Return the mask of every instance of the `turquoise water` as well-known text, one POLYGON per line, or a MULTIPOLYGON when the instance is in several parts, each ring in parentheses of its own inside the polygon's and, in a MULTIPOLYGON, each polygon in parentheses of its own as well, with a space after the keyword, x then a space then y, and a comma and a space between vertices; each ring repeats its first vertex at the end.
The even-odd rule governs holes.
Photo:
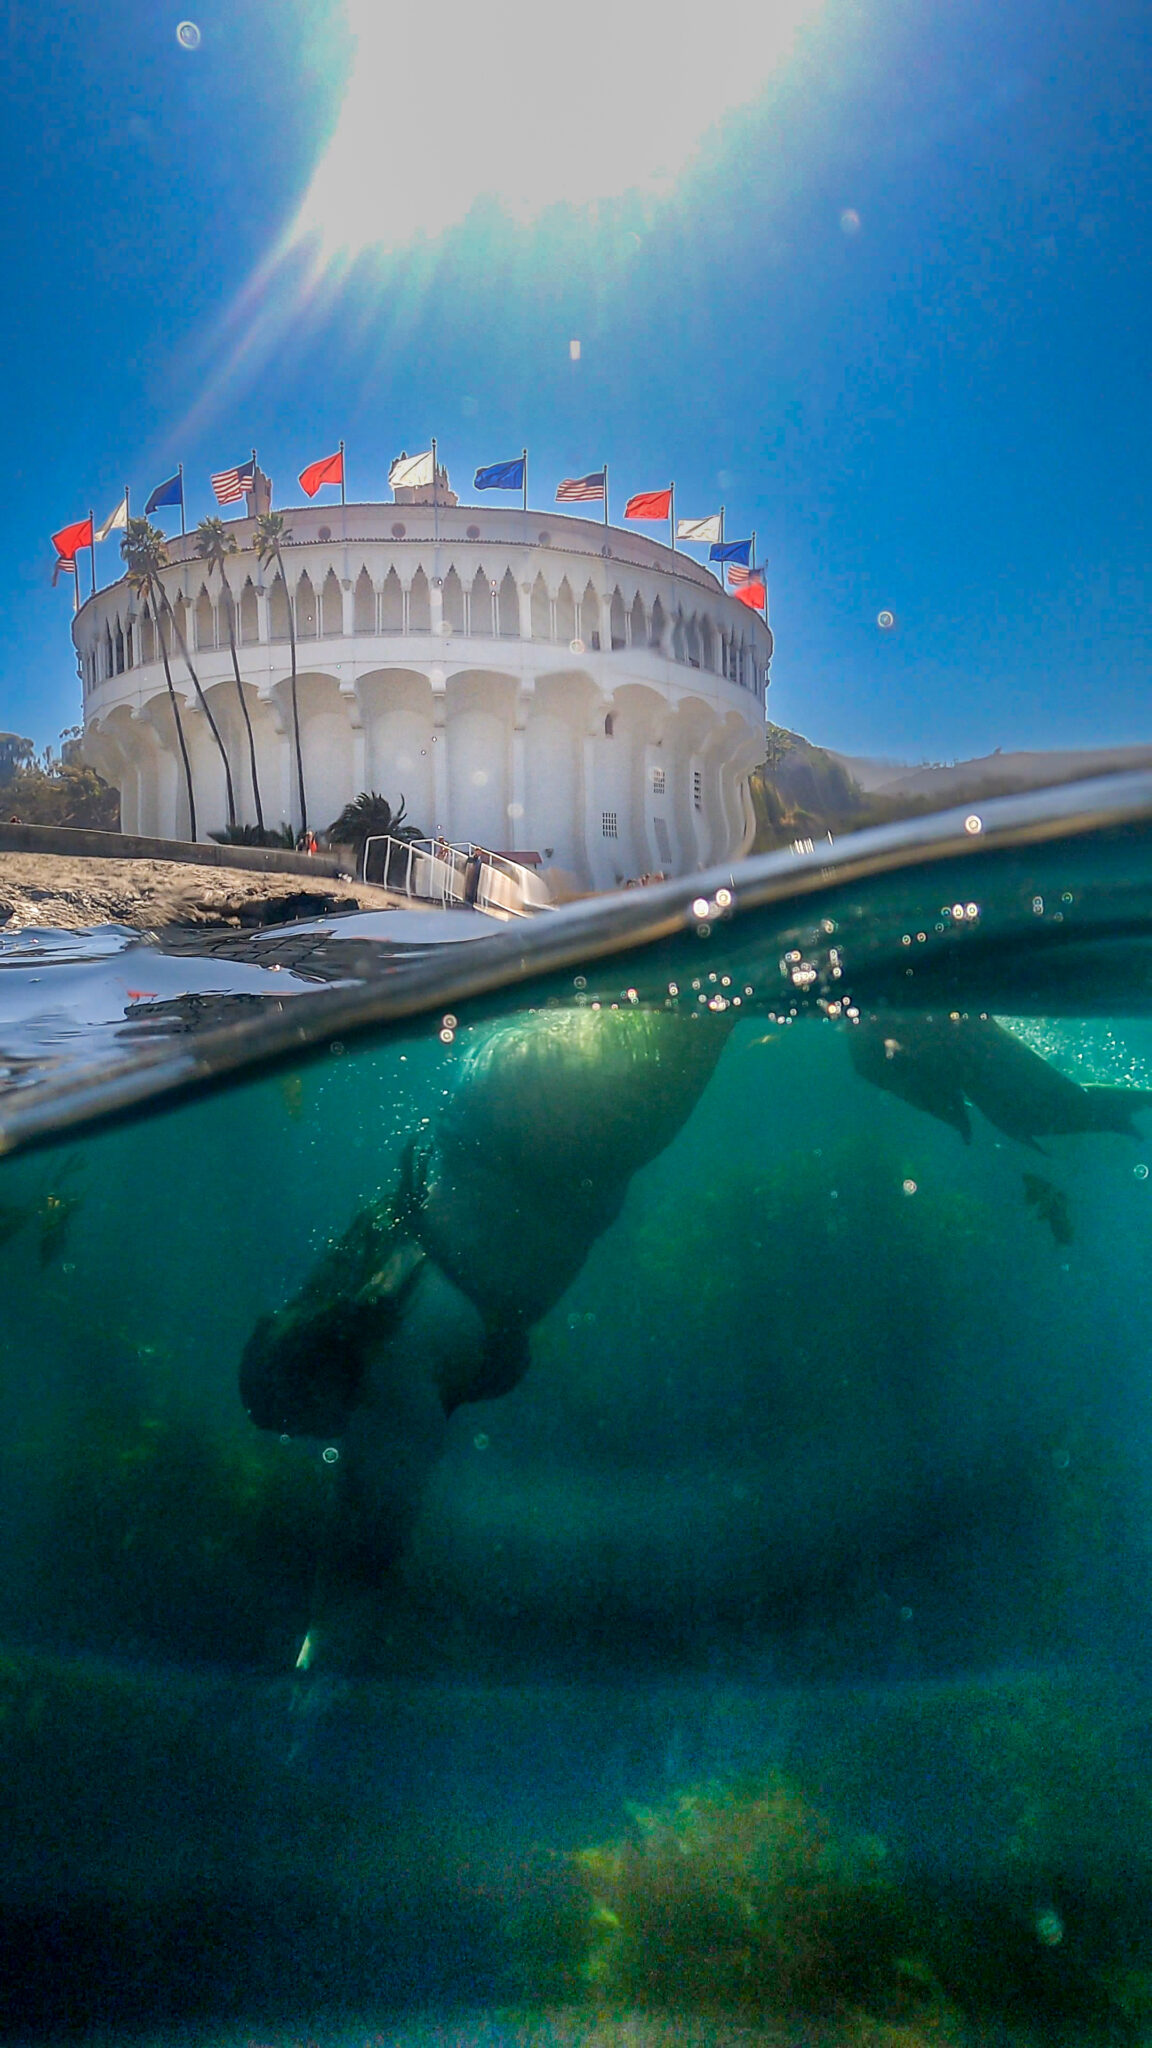
MULTIPOLYGON (((6 1790, 0 2012, 10 2033, 264 2040, 674 2038, 858 2042, 1113 2041, 1152 2038, 1150 1669, 1152 1094, 1152 843, 1137 789, 1093 825, 1090 805, 994 806, 966 847, 963 821, 648 892, 407 962, 362 951, 350 970, 282 1002, 221 1034, 184 1007, 145 1039, 89 998, 121 954, 104 938, 61 948, 83 1059, 15 1072, 0 1114, 12 1155, 0 1166, 3 1378, 0 1382, 0 1730, 6 1790)), ((214 952, 215 996, 241 991, 241 967, 214 952)))

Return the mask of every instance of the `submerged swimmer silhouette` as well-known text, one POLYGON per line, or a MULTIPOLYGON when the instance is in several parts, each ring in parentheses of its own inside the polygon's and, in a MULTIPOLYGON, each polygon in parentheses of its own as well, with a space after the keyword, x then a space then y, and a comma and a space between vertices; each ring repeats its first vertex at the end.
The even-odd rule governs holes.
MULTIPOLYGON (((511 1391, 528 1368, 528 1332, 571 1285, 597 1238, 617 1217, 633 1174, 663 1151, 690 1115, 723 1051, 733 1020, 708 1014, 557 1009, 505 1020, 479 1031, 459 1066, 450 1098, 428 1139, 413 1142, 395 1193, 367 1204, 286 1307, 258 1323, 243 1353, 239 1390, 251 1420, 269 1431, 322 1438, 339 1447, 335 1491, 303 1662, 336 1615, 381 1586, 403 1557, 455 1408, 511 1391)), ((893 1016, 853 1030, 850 1043, 857 1072, 969 1135, 965 1101, 974 1100, 999 1127, 1028 1143, 1036 1133, 1129 1128, 1128 1112, 1149 1100, 1141 1091, 1083 1090, 990 1022, 893 1016)))

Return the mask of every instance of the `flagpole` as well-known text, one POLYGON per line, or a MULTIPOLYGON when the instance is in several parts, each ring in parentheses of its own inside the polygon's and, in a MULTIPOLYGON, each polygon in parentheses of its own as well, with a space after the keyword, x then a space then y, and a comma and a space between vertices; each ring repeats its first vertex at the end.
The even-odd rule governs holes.
POLYGON ((522 448, 522 460, 523 464, 522 477, 523 494, 522 501, 522 511, 527 512, 527 447, 522 448))
POLYGON ((126 522, 125 531, 127 531, 127 525, 131 518, 130 507, 130 487, 126 482, 124 491, 125 517, 126 522))
POLYGON ((182 537, 186 533, 184 479, 183 466, 182 462, 177 465, 180 484, 181 530, 182 537))
POLYGON ((603 467, 604 495, 604 524, 606 528, 609 523, 608 480, 608 466, 606 462, 603 467))
POLYGON ((439 538, 438 515, 437 462, 437 444, 436 437, 432 437, 431 446, 433 469, 433 500, 434 522, 434 544, 438 544, 439 538))
POLYGON ((669 510, 670 528, 670 544, 672 552, 676 552, 675 506, 674 482, 670 486, 670 506, 669 510))
POLYGON ((346 503, 345 482, 345 466, 344 461, 345 443, 342 438, 339 443, 339 448, 341 460, 341 477, 340 481, 341 493, 341 503, 343 507, 346 503))
POLYGON ((78 585, 78 570, 76 565, 75 558, 73 558, 73 565, 74 615, 78 612, 79 608, 78 585))
MULTIPOLYGON (((725 564, 722 556, 717 568, 722 591, 726 590, 725 573, 725 564)), ((720 510, 720 532, 719 537, 721 548, 724 542, 725 507, 722 503, 720 510)))
POLYGON ((90 530, 91 594, 94 598, 96 588, 95 544, 94 511, 90 508, 89 518, 90 530))

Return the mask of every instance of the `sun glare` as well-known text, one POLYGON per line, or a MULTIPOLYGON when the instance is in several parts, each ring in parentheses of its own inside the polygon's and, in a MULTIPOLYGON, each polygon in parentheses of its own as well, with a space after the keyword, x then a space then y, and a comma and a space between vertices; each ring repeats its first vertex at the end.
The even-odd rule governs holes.
POLYGON ((396 250, 421 232, 432 237, 465 215, 476 198, 491 194, 519 218, 530 218, 558 200, 584 204, 635 188, 667 189, 690 158, 705 131, 728 109, 753 99, 823 0, 730 0, 721 16, 680 16, 650 0, 585 0, 580 8, 543 7, 528 0, 490 0, 483 7, 452 0, 431 19, 420 11, 386 8, 379 0, 345 0, 355 55, 341 114, 291 230, 289 243, 314 242, 323 261, 377 247, 396 250))

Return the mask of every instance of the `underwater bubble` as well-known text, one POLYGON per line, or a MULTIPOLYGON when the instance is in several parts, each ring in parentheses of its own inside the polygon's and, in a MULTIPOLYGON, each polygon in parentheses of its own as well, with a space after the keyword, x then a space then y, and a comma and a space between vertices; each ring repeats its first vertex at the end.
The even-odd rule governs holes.
POLYGON ((1069 1452, 1065 1449, 1058 1449, 1052 1453, 1052 1463, 1058 1470, 1066 1470, 1070 1465, 1071 1460, 1069 1452))
POLYGON ((965 831, 971 835, 978 835, 982 830, 982 821, 977 814, 971 814, 965 818, 965 831))
POLYGON ((911 1196, 916 1194, 918 1190, 918 1183, 913 1179, 909 1178, 905 1178, 902 1183, 903 1193, 907 1196, 911 1196))
POLYGON ((715 902, 719 907, 725 909, 731 907, 733 900, 733 895, 729 889, 722 887, 716 891, 715 902))
POLYGON ((1148 1178, 1149 1172, 1148 1164, 1140 1163, 1133 1168, 1134 1177, 1140 1180, 1144 1180, 1148 1178))
POLYGON ((282 1445, 286 1445, 291 1442, 291 1438, 289 1434, 285 1432, 282 1432, 279 1437, 279 1441, 282 1445))
POLYGON ((330 1051, 333 1055, 338 1057, 343 1055, 345 1048, 343 1042, 339 1041, 333 1041, 330 1045, 330 1051))
POLYGON ((573 984, 576 989, 584 989, 587 985, 587 978, 583 975, 575 975, 573 984))
POLYGON ((859 212, 854 208, 845 208, 839 216, 839 224, 842 232, 846 235, 851 237, 859 233, 862 224, 859 212))
POLYGON ((178 24, 175 32, 178 44, 186 50, 193 51, 200 47, 202 39, 200 28, 193 21, 185 20, 178 24))
POLYGON ((1031 906, 1034 914, 1039 915, 1043 915, 1044 909, 1044 901, 1042 896, 1037 895, 1033 897, 1031 906))
POLYGON ((913 1617, 913 1609, 909 1606, 902 1606, 899 1611, 900 1619, 905 1622, 911 1621, 913 1617))
POLYGON ((449 1029, 442 1029, 439 1034, 440 1041, 446 1044, 450 1044, 454 1042, 454 1032, 449 1029))
POLYGON ((474 1447, 481 1452, 489 1447, 490 1440, 488 1435, 482 1431, 474 1435, 473 1440, 474 1447))
POLYGON ((710 906, 707 898, 699 897, 693 901, 691 908, 694 917, 701 919, 708 917, 710 906))
POLYGON ((454 1030, 457 1025, 457 1018, 454 1014, 446 1013, 442 1018, 442 1025, 447 1030, 454 1030))
POLYGON ((337 1447, 329 1445, 325 1447, 322 1453, 322 1461, 328 1465, 331 1465, 337 1462, 339 1458, 339 1451, 337 1447))
POLYGON ((896 623, 894 614, 891 610, 883 609, 877 614, 877 626, 883 631, 891 631, 896 623))

